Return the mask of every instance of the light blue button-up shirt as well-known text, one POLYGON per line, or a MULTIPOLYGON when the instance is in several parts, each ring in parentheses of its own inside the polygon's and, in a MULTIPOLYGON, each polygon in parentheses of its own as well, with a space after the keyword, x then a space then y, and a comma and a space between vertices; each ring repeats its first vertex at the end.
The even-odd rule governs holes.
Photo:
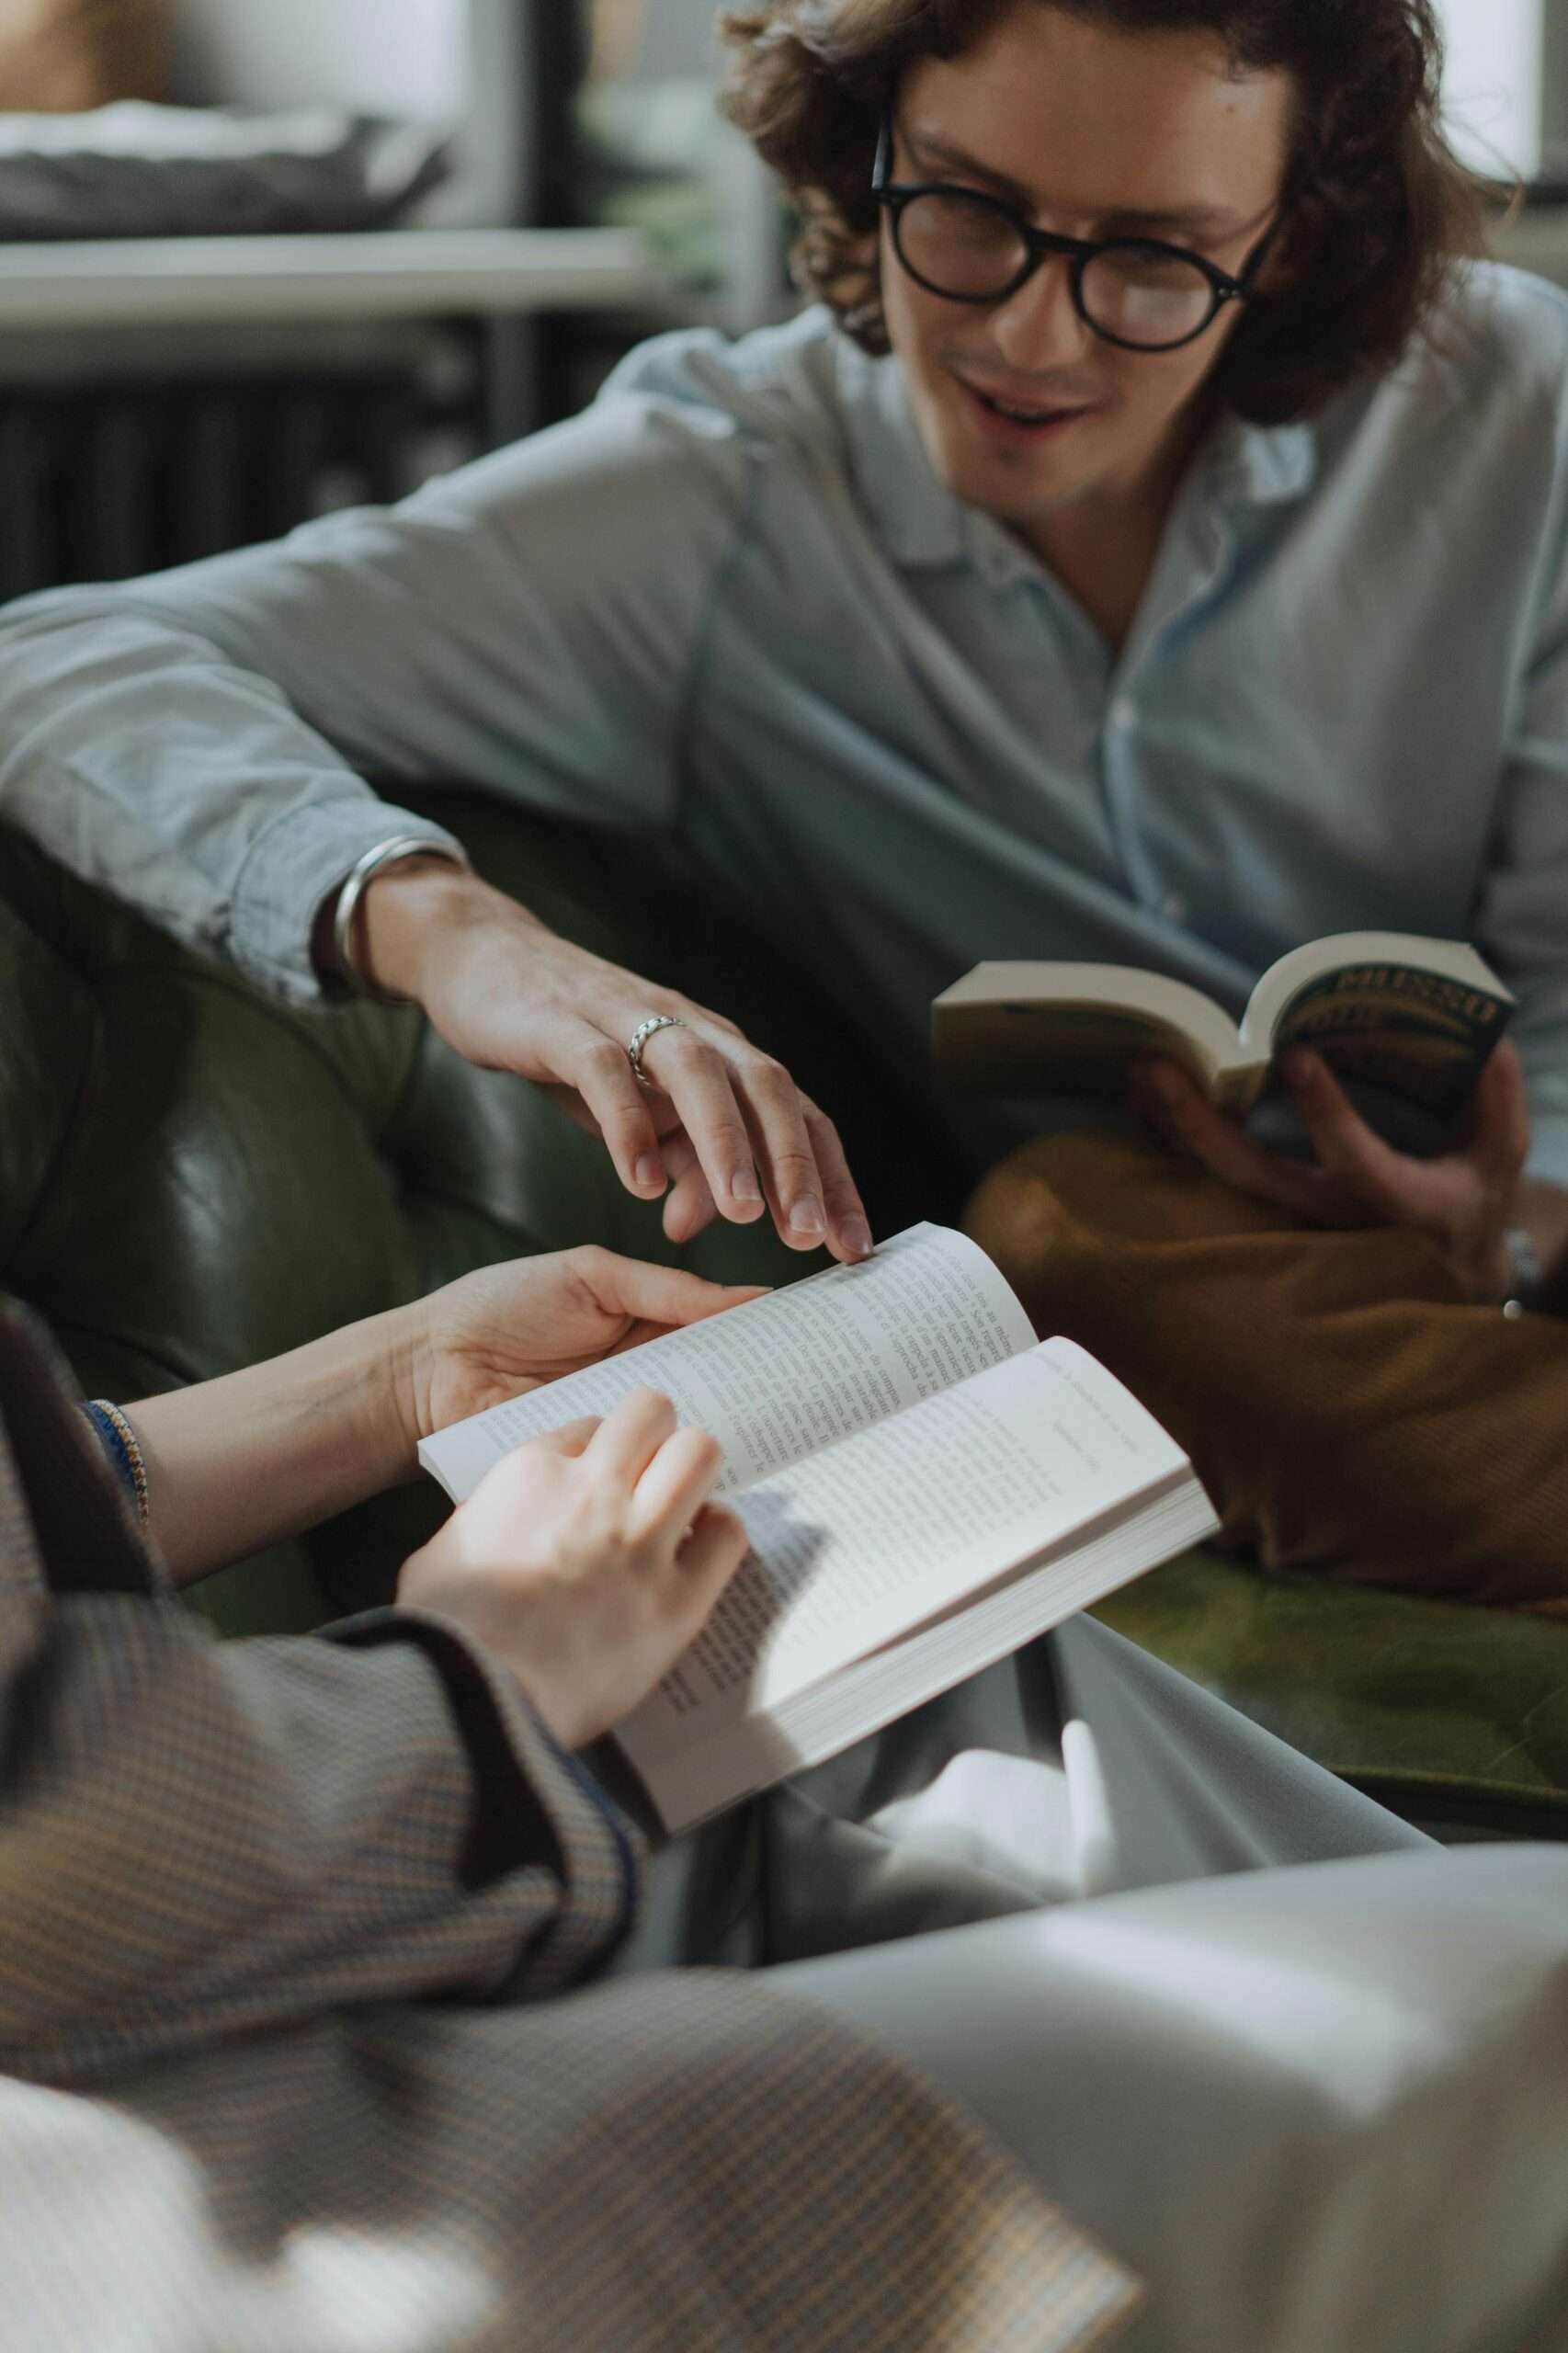
POLYGON ((909 1071, 924 1070, 930 996, 981 957, 1075 957, 1155 966, 1240 1008, 1265 966, 1318 934, 1373 926, 1471 938, 1517 992, 1539 1174, 1568 1184, 1568 301, 1538 280, 1483 266, 1398 375, 1343 397, 1310 426, 1215 428, 1178 494, 1142 608, 1119 654, 1017 539, 940 485, 913 426, 896 359, 868 359, 820 312, 730 347, 709 333, 662 337, 632 355, 585 415, 432 485, 396 509, 335 516, 281 542, 120 588, 59 592, 13 607, 0 632, 0 811, 63 859, 290 997, 314 993, 306 947, 314 906, 361 851, 397 829, 358 781, 461 778, 565 816, 680 831, 756 925, 858 1006, 909 1071))

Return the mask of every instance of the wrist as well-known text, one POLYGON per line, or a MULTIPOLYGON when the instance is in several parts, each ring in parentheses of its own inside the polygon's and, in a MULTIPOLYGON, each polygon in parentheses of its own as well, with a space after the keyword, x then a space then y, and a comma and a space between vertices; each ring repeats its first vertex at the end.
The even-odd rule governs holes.
POLYGON ((1501 1240, 1502 1282, 1500 1295, 1505 1304, 1530 1305, 1540 1288, 1546 1272, 1533 1233, 1525 1224, 1513 1223, 1505 1232, 1501 1240))
POLYGON ((409 1480, 416 1471, 416 1435, 408 1411, 419 1337, 422 1302, 388 1310, 332 1332, 278 1362, 293 1400, 301 1427, 310 1427, 339 1457, 344 1487, 358 1500, 409 1480))
POLYGON ((374 1318, 354 1330, 364 1335, 365 1347, 359 1393, 362 1412, 358 1443, 378 1468, 381 1488, 409 1482, 418 1473, 417 1447, 426 1429, 430 1354, 427 1302, 419 1300, 374 1318))
POLYGON ((474 921, 476 910, 494 894, 468 870, 437 855, 403 858, 373 875, 364 888, 357 915, 358 967, 360 980, 378 990, 423 1004, 429 960, 436 946, 474 921))
POLYGON ((431 1309, 443 1293, 437 1292, 415 1302, 399 1313, 400 1324, 385 1359, 385 1370, 402 1460, 398 1478, 412 1479, 418 1473, 418 1445, 435 1431, 434 1396, 435 1376, 440 1354, 431 1309))
POLYGON ((423 1302, 388 1310, 339 1328, 261 1369, 289 1406, 284 1459, 302 1459, 312 1449, 333 1459, 345 1506, 410 1480, 416 1471, 416 1431, 411 1419, 410 1404, 418 1356, 423 1302))
POLYGON ((399 1006, 416 1001, 414 988, 400 989, 385 975, 385 966, 397 961, 395 937, 391 951, 381 943, 381 971, 372 967, 367 932, 367 909, 372 887, 394 872, 466 878, 472 872, 466 853, 457 844, 434 841, 419 835, 402 834, 382 839, 362 854, 335 890, 319 903, 312 922, 310 956, 324 994, 330 998, 368 997, 399 1006))

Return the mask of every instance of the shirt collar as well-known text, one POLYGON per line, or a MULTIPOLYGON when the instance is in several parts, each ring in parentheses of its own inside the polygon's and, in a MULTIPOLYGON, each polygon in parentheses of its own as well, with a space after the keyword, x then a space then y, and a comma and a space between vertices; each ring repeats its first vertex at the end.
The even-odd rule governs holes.
POLYGON ((893 354, 873 358, 843 335, 839 335, 838 371, 841 414, 858 489, 880 536, 895 562, 916 568, 960 563, 968 554, 968 509, 947 490, 933 468, 910 407, 902 366, 893 354))
POLYGON ((1198 458, 1208 496, 1228 504, 1264 506, 1283 504, 1304 495, 1315 479, 1318 459, 1316 440, 1311 426, 1305 423, 1271 426, 1251 425, 1230 414, 1217 423, 1198 458))
MULTIPOLYGON (((843 335, 837 354, 841 410, 856 484, 893 561, 915 569, 973 560, 980 543, 990 544, 995 536, 984 517, 951 495, 931 465, 911 410, 901 364, 893 354, 873 358, 843 335)), ((1227 505, 1276 506, 1304 495, 1315 477, 1318 449, 1310 424, 1262 427, 1228 415, 1216 425, 1198 457, 1199 495, 1227 505)))

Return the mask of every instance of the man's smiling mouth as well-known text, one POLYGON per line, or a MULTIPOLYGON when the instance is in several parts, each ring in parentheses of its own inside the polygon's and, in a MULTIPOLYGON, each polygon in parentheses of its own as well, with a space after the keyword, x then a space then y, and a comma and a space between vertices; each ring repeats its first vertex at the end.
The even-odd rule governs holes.
POLYGON ((954 379, 988 415, 1020 428, 1040 429, 1064 425, 1091 412, 1092 404, 1047 404, 1025 402, 995 392, 960 374, 954 379))

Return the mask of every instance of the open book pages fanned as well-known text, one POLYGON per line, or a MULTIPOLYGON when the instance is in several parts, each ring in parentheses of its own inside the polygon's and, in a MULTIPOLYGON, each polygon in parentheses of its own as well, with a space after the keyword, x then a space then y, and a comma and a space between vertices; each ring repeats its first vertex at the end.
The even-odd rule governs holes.
POLYGON ((682 1419, 711 1431, 725 1451, 720 1493, 734 1499, 753 1548, 700 1637, 616 1735, 666 1826, 675 1832, 874 1731, 1215 1529, 1214 1515, 1185 1457, 1166 1433, 1093 1358, 1064 1338, 1040 1344, 1010 1288, 978 1247, 950 1230, 923 1224, 883 1245, 869 1263, 835 1269, 511 1401, 424 1441, 419 1460, 460 1502, 511 1447, 569 1420, 604 1413, 631 1390, 650 1386, 670 1395, 682 1419))
POLYGON ((935 1000, 932 1050, 938 1081, 950 1095, 1121 1096, 1135 1058, 1165 1054, 1184 1064, 1219 1108, 1243 1115, 1276 1079, 1278 1056, 1294 1044, 1313 1047, 1340 1078, 1381 1088, 1446 1123, 1460 1111, 1511 1016, 1513 995, 1478 954, 1463 942, 1385 932, 1356 932, 1316 940, 1279 959, 1257 982, 1238 1025, 1212 997, 1182 983, 1136 968, 1062 961, 997 961, 979 964, 935 1000))

